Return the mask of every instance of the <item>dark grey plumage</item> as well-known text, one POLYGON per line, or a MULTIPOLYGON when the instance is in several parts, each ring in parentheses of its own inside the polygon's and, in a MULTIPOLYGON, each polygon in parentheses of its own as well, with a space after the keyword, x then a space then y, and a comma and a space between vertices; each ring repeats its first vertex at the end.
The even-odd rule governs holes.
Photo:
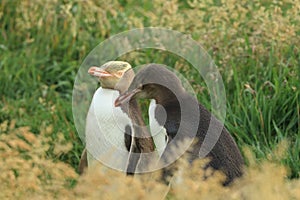
MULTIPOLYGON (((126 95, 121 96, 117 99, 116 104, 119 104, 127 98, 142 98, 155 99, 157 103, 161 105, 165 111, 160 110, 160 106, 155 112, 155 116, 158 122, 166 128, 169 139, 169 143, 162 156, 162 161, 167 162, 169 156, 173 154, 171 147, 175 145, 176 146, 186 138, 192 138, 195 136, 196 140, 191 149, 187 151, 191 163, 192 162, 199 157, 199 151, 210 125, 212 126, 212 133, 209 137, 214 137, 214 134, 221 130, 221 134, 216 144, 207 156, 212 159, 205 168, 211 167, 216 170, 222 170, 228 179, 222 184, 227 185, 235 178, 241 176, 244 162, 240 152, 235 142, 229 133, 220 121, 219 121, 203 106, 196 99, 186 92, 182 86, 180 81, 174 73, 164 67, 154 64, 150 64, 138 72, 132 82, 126 95), (167 118, 165 122, 161 117, 160 112, 167 112, 167 118), (182 104, 184 108, 181 108, 182 104)), ((165 168, 163 173, 165 178, 173 172, 170 168, 165 168)))

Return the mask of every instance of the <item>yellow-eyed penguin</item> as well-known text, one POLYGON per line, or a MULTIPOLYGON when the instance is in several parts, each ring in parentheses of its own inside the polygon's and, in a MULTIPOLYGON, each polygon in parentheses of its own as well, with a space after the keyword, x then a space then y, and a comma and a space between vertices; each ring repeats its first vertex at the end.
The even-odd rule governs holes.
MULTIPOLYGON (((99 160, 106 165, 115 169, 126 172, 129 174, 133 174, 140 158, 139 156, 132 156, 132 153, 150 153, 156 148, 160 155, 166 145, 164 133, 159 132, 159 131, 152 122, 153 138, 156 145, 155 148, 152 139, 148 137, 148 133, 143 122, 140 111, 135 101, 131 102, 130 110, 125 111, 126 109, 115 108, 114 103, 115 99, 128 88, 134 76, 134 73, 129 63, 120 61, 110 61, 99 67, 91 67, 88 72, 90 74, 99 78, 101 85, 94 94, 86 120, 86 141, 88 152, 84 150, 79 166, 79 170, 82 174, 84 168, 91 165, 95 160, 99 160), (139 132, 141 137, 134 137, 134 132, 139 132), (132 126, 135 124, 142 127, 132 126)), ((152 100, 149 110, 150 115, 155 104, 152 100)))
MULTIPOLYGON (((199 103, 197 99, 188 94, 182 86, 181 82, 174 73, 166 68, 156 64, 150 64, 138 71, 127 92, 122 95, 115 101, 115 105, 119 106, 132 99, 144 98, 153 99, 163 108, 156 109, 154 118, 158 121, 158 123, 166 129, 169 138, 169 142, 162 156, 162 162, 167 162, 170 156, 172 156, 174 148, 178 148, 178 144, 186 139, 191 139, 196 138, 195 143, 192 143, 191 150, 185 151, 188 153, 190 162, 192 162, 199 157, 199 152, 210 125, 212 128, 212 134, 207 137, 217 137, 216 132, 221 131, 220 136, 210 152, 207 155, 211 160, 205 168, 210 167, 216 170, 221 170, 226 175, 226 179, 223 185, 228 185, 233 179, 242 175, 242 170, 244 162, 240 152, 234 140, 223 125, 203 106, 199 103), (166 121, 161 121, 161 111, 166 112, 166 121)), ((165 168, 163 172, 163 178, 165 181, 165 176, 171 175, 172 171, 165 168)))

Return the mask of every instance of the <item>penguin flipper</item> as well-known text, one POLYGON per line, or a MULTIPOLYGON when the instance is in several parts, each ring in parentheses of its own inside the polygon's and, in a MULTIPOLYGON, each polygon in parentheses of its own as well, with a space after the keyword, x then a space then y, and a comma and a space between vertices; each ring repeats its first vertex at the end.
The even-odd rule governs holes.
POLYGON ((137 147, 134 140, 134 136, 132 134, 132 130, 130 126, 126 126, 125 129, 124 140, 125 138, 125 145, 129 153, 127 164, 126 174, 129 175, 134 175, 134 174, 140 158, 140 151, 137 147))

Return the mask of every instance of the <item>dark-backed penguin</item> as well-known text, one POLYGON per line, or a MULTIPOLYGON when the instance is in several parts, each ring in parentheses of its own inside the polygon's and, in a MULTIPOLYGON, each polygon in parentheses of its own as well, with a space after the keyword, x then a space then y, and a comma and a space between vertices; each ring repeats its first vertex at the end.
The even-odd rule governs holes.
MULTIPOLYGON (((149 133, 146 128, 140 111, 135 100, 130 101, 130 109, 114 107, 114 102, 117 97, 125 91, 127 90, 134 76, 134 73, 129 63, 120 61, 110 61, 99 67, 91 67, 88 72, 90 74, 98 78, 101 84, 94 94, 88 113, 86 120, 86 140, 88 151, 84 149, 79 166, 79 172, 82 173, 85 167, 91 165, 95 160, 94 155, 99 160, 111 167, 132 174, 134 173, 140 158, 138 153, 148 153, 153 152, 155 147, 149 133), (135 133, 143 137, 134 137, 135 133)), ((163 149, 162 145, 166 145, 166 143, 159 143, 156 147, 163 149)), ((153 141, 157 140, 158 136, 155 136, 153 141)))
MULTIPOLYGON (((197 99, 186 92, 177 76, 172 72, 166 68, 156 64, 149 64, 138 72, 132 82, 127 92, 120 96, 115 102, 115 106, 119 106, 125 103, 131 99, 144 98, 151 99, 155 99, 156 103, 160 105, 155 111, 155 118, 161 126, 165 128, 169 138, 169 142, 162 156, 162 162, 167 162, 175 147, 186 139, 191 139, 196 138, 187 152, 190 163, 199 158, 199 152, 210 125, 214 134, 209 137, 214 137, 215 132, 220 131, 221 133, 216 143, 206 157, 211 158, 205 169, 211 167, 216 170, 220 170, 226 175, 226 179, 223 185, 228 185, 233 179, 242 175, 242 170, 244 162, 240 152, 235 142, 222 123, 215 118, 206 108, 199 103, 197 99), (166 113, 166 120, 162 120, 161 113, 166 113)), ((172 172, 165 168, 162 175, 166 176, 172 174, 172 172)), ((174 171, 175 166, 172 167, 174 171)))

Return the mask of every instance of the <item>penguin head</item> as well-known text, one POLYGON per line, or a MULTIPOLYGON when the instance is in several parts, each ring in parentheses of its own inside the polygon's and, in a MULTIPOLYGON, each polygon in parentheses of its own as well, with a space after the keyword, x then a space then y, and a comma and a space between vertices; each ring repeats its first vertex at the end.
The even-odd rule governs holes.
POLYGON ((129 86, 134 76, 134 73, 130 64, 126 62, 122 61, 110 61, 100 66, 102 67, 98 67, 94 66, 89 68, 88 72, 89 74, 98 78, 102 88, 113 89, 122 90, 126 90, 129 86), (119 83, 119 82, 122 77, 122 82, 119 83))
POLYGON ((121 95, 115 102, 115 106, 119 106, 124 103, 129 101, 132 98, 139 98, 154 99, 158 102, 167 101, 181 93, 184 92, 184 88, 182 87, 180 79, 171 71, 164 67, 160 65, 154 64, 149 64, 138 72, 134 78, 127 92, 121 95))

